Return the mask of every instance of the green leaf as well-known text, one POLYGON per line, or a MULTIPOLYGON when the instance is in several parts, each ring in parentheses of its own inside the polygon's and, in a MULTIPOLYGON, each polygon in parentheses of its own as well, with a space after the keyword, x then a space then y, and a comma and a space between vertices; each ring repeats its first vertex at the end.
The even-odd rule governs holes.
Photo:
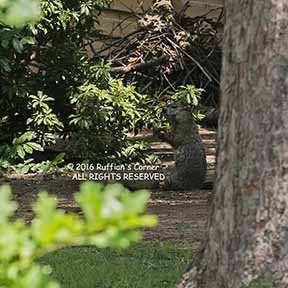
POLYGON ((199 102, 197 97, 196 96, 192 96, 193 104, 194 106, 198 106, 199 102))
POLYGON ((97 227, 97 220, 100 219, 100 213, 101 207, 103 204, 103 197, 102 195, 104 186, 103 185, 99 183, 90 182, 86 182, 81 185, 80 189, 80 193, 75 194, 75 199, 83 211, 88 224, 96 225, 96 229, 97 227))
POLYGON ((12 41, 13 46, 17 53, 20 53, 18 54, 22 53, 23 49, 23 46, 21 42, 16 38, 15 37, 12 41))
POLYGON ((56 210, 57 201, 50 196, 45 192, 41 192, 38 200, 33 206, 33 211, 35 212, 36 216, 32 223, 32 234, 34 238, 38 241, 41 246, 45 247, 55 242, 62 243, 73 243, 74 236, 78 236, 80 237, 83 226, 82 222, 76 214, 65 214, 65 211, 60 209, 56 210))
POLYGON ((36 125, 41 125, 43 121, 43 119, 42 118, 38 118, 36 122, 38 124, 36 125))
POLYGON ((6 39, 3 39, 1 42, 1 46, 6 49, 8 47, 9 43, 10 42, 6 39))
POLYGON ((0 67, 6 72, 11 72, 12 70, 8 59, 6 58, 0 58, 0 67))
POLYGON ((24 45, 27 44, 34 45, 35 43, 35 38, 30 36, 27 36, 21 39, 21 43, 24 45))
POLYGON ((34 149, 34 150, 39 151, 44 151, 44 149, 40 144, 33 142, 27 142, 29 143, 25 143, 28 145, 34 149))
POLYGON ((16 148, 17 154, 18 154, 20 158, 24 159, 26 154, 24 150, 22 145, 17 145, 16 148))
POLYGON ((23 164, 20 166, 21 165, 17 165, 15 168, 13 165, 13 170, 17 173, 21 174, 25 174, 29 172, 31 168, 31 165, 27 164, 23 164))
POLYGON ((37 218, 40 218, 44 221, 50 221, 48 220, 52 217, 56 210, 57 204, 57 200, 54 198, 50 197, 48 193, 45 191, 43 191, 39 193, 39 194, 37 202, 33 205, 33 210, 37 218))
POLYGON ((33 148, 29 145, 28 144, 28 143, 24 144, 23 143, 23 148, 25 151, 26 152, 29 154, 32 154, 33 152, 33 148))
POLYGON ((33 139, 34 135, 34 132, 30 131, 28 131, 26 132, 16 139, 15 144, 21 144, 26 142, 27 141, 31 141, 29 140, 33 139))
POLYGON ((137 191, 132 194, 128 194, 126 193, 122 195, 121 194, 121 199, 123 202, 124 206, 127 210, 125 211, 131 215, 135 215, 139 213, 143 213, 145 211, 147 202, 150 197, 148 191, 144 190, 139 190, 141 191, 137 191))
POLYGON ((64 153, 60 153, 55 157, 56 158, 52 161, 57 163, 62 162, 62 161, 66 154, 64 153))

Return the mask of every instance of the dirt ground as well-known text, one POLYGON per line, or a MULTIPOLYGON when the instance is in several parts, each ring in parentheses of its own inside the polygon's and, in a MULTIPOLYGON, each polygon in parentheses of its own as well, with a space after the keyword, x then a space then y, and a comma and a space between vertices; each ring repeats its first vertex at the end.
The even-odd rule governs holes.
MULTIPOLYGON (((215 140, 215 132, 204 129, 200 129, 200 133, 204 142, 207 156, 208 168, 207 182, 204 190, 179 192, 175 191, 168 191, 152 190, 149 205, 148 212, 157 215, 159 219, 159 224, 154 229, 146 229, 144 233, 144 239, 159 241, 167 241, 174 242, 181 246, 197 247, 203 238, 208 211, 208 200, 211 189, 215 167, 215 149, 216 145, 215 140)), ((31 202, 35 201, 39 191, 44 190, 53 193, 59 202, 59 207, 71 211, 80 212, 73 199, 73 193, 78 191, 80 181, 73 180, 68 177, 48 178, 30 175, 24 177, 17 175, 0 178, 0 184, 10 184, 13 190, 13 196, 19 205, 17 212, 17 216, 24 217, 26 221, 30 221, 32 217, 31 202)), ((169 145, 159 142, 151 142, 151 148, 155 154, 164 155, 163 160, 167 162, 167 165, 171 164, 173 156, 173 152, 169 145)))

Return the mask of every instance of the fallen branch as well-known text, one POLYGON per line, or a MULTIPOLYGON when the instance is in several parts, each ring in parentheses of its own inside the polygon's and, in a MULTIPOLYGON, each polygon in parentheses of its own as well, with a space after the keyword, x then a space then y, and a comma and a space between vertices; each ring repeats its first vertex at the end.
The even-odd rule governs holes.
POLYGON ((166 56, 161 56, 160 58, 150 61, 146 63, 133 64, 129 64, 125 66, 117 67, 113 67, 111 70, 112 73, 126 73, 136 71, 142 71, 153 67, 158 66, 168 61, 168 57, 166 56))

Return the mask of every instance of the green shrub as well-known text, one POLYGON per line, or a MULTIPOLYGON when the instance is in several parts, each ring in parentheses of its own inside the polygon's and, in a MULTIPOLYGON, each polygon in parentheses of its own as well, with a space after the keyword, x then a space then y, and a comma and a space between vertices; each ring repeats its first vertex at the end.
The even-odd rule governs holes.
MULTIPOLYGON (((0 143, 5 146, 0 152, 0 159, 3 170, 20 160, 18 155, 6 158, 13 146, 13 142, 27 132, 35 133, 33 141, 41 145, 43 151, 53 141, 56 134, 60 132, 71 136, 72 142, 68 153, 84 159, 92 159, 96 161, 108 161, 119 158, 130 145, 127 139, 128 132, 136 132, 147 124, 146 116, 149 107, 147 103, 147 96, 138 94, 133 85, 124 86, 120 80, 113 79, 109 73, 110 67, 99 59, 88 59, 83 43, 89 39, 93 39, 100 34, 95 28, 97 21, 95 10, 100 11, 109 4, 110 0, 104 1, 97 0, 91 1, 41 0, 42 16, 39 23, 27 25, 20 29, 0 24, 0 87, 0 143)), ((30 158, 29 153, 21 153, 24 157, 23 163, 30 158)), ((136 159, 143 153, 138 153, 136 159)), ((152 112, 148 118, 153 116, 152 112)), ((126 162, 127 157, 123 156, 126 162)))
POLYGON ((89 80, 86 81, 71 93, 70 100, 74 107, 74 112, 69 116, 70 124, 73 128, 72 139, 72 144, 69 151, 83 159, 96 159, 106 161, 117 158, 121 153, 129 144, 127 140, 128 133, 134 131, 138 121, 140 122, 146 110, 140 109, 141 105, 145 100, 145 96, 137 93, 133 85, 124 86, 120 80, 116 80, 111 77, 109 73, 109 67, 102 62, 90 67, 90 72, 86 76, 89 80))
MULTIPOLYGON (((17 29, 6 24, 0 24, 0 166, 1 171, 5 171, 15 165, 29 164, 29 169, 24 167, 21 171, 32 171, 31 160, 35 151, 46 150, 51 143, 55 142, 56 137, 66 135, 71 137, 69 148, 66 154, 67 158, 77 158, 79 162, 83 160, 91 160, 99 162, 142 162, 147 160, 145 153, 146 147, 140 143, 130 143, 127 137, 129 133, 137 133, 143 128, 166 127, 167 123, 162 112, 163 104, 153 95, 142 95, 138 93, 133 85, 124 86, 121 80, 114 79, 110 74, 110 66, 99 58, 89 59, 84 46, 85 41, 93 41, 98 37, 100 32, 94 28, 97 21, 97 12, 109 5, 110 0, 95 0, 91 1, 79 0, 72 1, 64 0, 40 0, 42 15, 37 23, 33 23, 17 29), (28 144, 26 143, 15 144, 25 134, 33 135, 28 144), (34 147, 29 145, 33 142, 34 147)), ((197 105, 202 90, 189 85, 180 87, 174 96, 169 96, 170 100, 184 102, 193 106, 197 105)), ((29 0, 14 0, 13 3, 23 3, 29 0)))
POLYGON ((30 226, 24 223, 22 219, 11 219, 17 206, 14 202, 10 200, 11 192, 9 186, 1 186, 0 191, 0 287, 6 287, 24 288, 31 287, 35 288, 60 287, 54 282, 49 279, 50 268, 41 266, 34 261, 38 258, 48 252, 67 245, 91 244, 101 248, 110 247, 124 248, 140 239, 140 233, 135 229, 156 225, 156 220, 154 216, 144 215, 146 205, 149 195, 146 191, 139 191, 135 193, 131 193, 125 188, 119 184, 112 184, 105 186, 87 181, 81 185, 80 192, 74 196, 84 215, 81 219, 77 214, 67 213, 57 208, 57 201, 45 192, 40 193, 37 202, 32 206, 35 216, 30 226))

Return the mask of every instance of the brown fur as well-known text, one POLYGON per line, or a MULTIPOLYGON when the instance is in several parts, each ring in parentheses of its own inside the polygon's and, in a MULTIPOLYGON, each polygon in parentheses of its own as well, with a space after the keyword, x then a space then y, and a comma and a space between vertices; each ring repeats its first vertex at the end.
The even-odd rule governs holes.
POLYGON ((205 180, 207 169, 207 165, 204 146, 199 134, 197 126, 194 121, 192 113, 190 109, 182 105, 176 104, 167 105, 166 112, 167 118, 172 126, 172 130, 170 134, 162 135, 162 139, 167 142, 170 143, 175 150, 176 158, 176 166, 169 177, 167 183, 170 188, 174 190, 189 190, 197 188, 202 188, 205 180))

